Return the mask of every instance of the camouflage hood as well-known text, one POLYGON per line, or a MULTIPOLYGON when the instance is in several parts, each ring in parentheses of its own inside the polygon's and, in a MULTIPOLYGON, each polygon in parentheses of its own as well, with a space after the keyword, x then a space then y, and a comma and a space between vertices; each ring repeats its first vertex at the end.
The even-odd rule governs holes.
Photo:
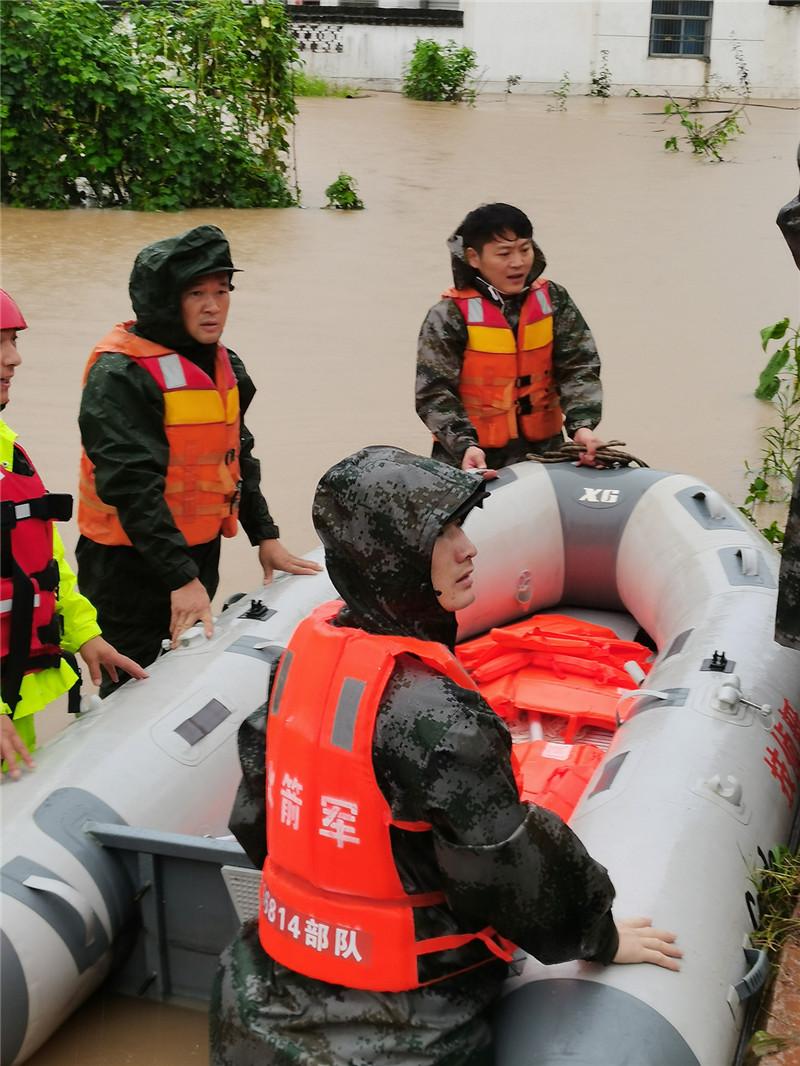
POLYGON ((214 225, 201 225, 175 237, 163 239, 145 247, 137 255, 129 281, 129 292, 136 319, 134 330, 136 334, 161 345, 181 351, 195 348, 197 343, 184 330, 181 309, 181 293, 194 278, 209 274, 234 271, 228 242, 221 230, 214 225))
MULTIPOLYGON (((474 288, 492 298, 492 294, 488 285, 477 271, 466 262, 464 255, 463 241, 460 234, 457 230, 447 241, 447 246, 450 253, 454 285, 458 289, 474 288)), ((532 267, 527 279, 527 289, 543 272, 546 266, 546 260, 543 252, 534 240, 533 243, 535 255, 532 267)))
POLYGON ((339 616, 340 623, 380 634, 395 634, 442 642, 453 647, 456 630, 456 616, 442 609, 433 591, 429 570, 435 541, 444 525, 480 504, 487 493, 479 476, 388 446, 370 446, 340 461, 323 476, 317 488, 313 508, 313 522, 324 546, 329 577, 347 605, 339 616))
MULTIPOLYGON (((794 199, 782 207, 777 217, 776 221, 788 245, 797 266, 800 270, 800 192, 794 199)), ((798 144, 797 161, 800 170, 800 145, 798 144)))

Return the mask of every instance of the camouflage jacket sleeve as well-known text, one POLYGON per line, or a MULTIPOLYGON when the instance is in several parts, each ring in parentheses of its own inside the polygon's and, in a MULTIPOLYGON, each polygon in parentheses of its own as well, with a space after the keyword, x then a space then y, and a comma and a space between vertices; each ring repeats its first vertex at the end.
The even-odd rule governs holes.
POLYGON ((467 340, 467 332, 463 317, 452 300, 444 299, 431 308, 422 325, 418 340, 415 397, 417 414, 458 465, 467 448, 478 443, 477 433, 467 415, 459 395, 459 382, 467 340))
POLYGON ((594 339, 584 318, 564 287, 550 280, 549 285, 554 314, 554 340, 553 359, 555 380, 559 390, 567 435, 572 437, 579 428, 594 429, 600 421, 602 413, 602 389, 600 377, 600 361, 594 339))
POLYGON ((581 958, 610 962, 617 949, 617 933, 610 911, 614 891, 605 869, 591 858, 577 837, 561 819, 547 810, 520 802, 510 762, 510 737, 505 726, 478 693, 466 690, 420 663, 404 655, 386 689, 376 725, 374 745, 376 775, 394 815, 398 820, 427 821, 433 825, 436 857, 450 905, 464 925, 488 924, 545 963, 581 958))
POLYGON ((229 350, 231 365, 236 377, 240 395, 240 405, 242 413, 240 445, 240 467, 242 483, 239 518, 242 526, 252 545, 256 545, 265 539, 277 539, 280 531, 271 516, 267 502, 261 490, 261 463, 253 454, 254 438, 244 422, 244 416, 255 395, 256 389, 243 363, 236 353, 229 350))
MULTIPOLYGON (((242 776, 235 798, 228 826, 256 868, 262 868, 267 853, 266 824, 266 746, 267 706, 266 702, 243 721, 238 730, 238 747, 242 776)), ((270 684, 275 674, 273 669, 270 684)))

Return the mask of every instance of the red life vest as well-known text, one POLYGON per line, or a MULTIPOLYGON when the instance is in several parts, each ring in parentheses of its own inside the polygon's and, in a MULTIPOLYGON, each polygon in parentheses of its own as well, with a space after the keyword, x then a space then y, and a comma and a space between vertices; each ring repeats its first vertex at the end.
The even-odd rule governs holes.
POLYGON ((450 289, 442 295, 453 299, 466 322, 468 337, 459 383, 459 393, 467 414, 478 434, 479 445, 483 448, 498 448, 521 436, 532 442, 545 440, 561 432, 563 418, 559 396, 553 377, 553 312, 547 280, 537 279, 522 307, 516 338, 499 307, 474 289, 450 289))
POLYGON ((28 456, 16 443, 13 468, 0 470, 0 527, 2 538, 2 576, 0 580, 0 652, 2 656, 2 699, 13 711, 18 702, 22 679, 25 675, 58 665, 61 657, 61 624, 56 609, 59 574, 58 564, 53 555, 53 520, 67 521, 72 515, 72 496, 48 493, 28 456))
MULTIPOLYGON (((115 327, 91 352, 84 374, 84 386, 93 363, 104 353, 117 352, 129 356, 150 374, 164 395, 164 427, 170 448, 164 495, 176 525, 190 546, 213 541, 220 533, 228 538, 236 534, 240 491, 240 420, 238 386, 225 347, 217 345, 214 381, 189 359, 129 332, 127 323, 115 327)), ((81 457, 78 521, 81 534, 98 543, 115 546, 131 544, 119 520, 116 508, 105 504, 97 494, 93 465, 84 450, 81 457)))
POLYGON ((414 909, 444 903, 442 891, 410 896, 404 890, 392 854, 390 826, 417 832, 431 831, 429 823, 396 822, 376 780, 372 759, 372 739, 380 701, 398 655, 410 652, 465 688, 476 688, 453 656, 443 645, 410 638, 378 636, 329 624, 341 607, 340 601, 319 606, 296 630, 281 661, 268 714, 267 753, 267 832, 269 853, 263 868, 259 914, 259 937, 264 950, 277 962, 308 977, 353 988, 390 992, 420 988, 417 959, 425 953, 448 951, 479 939, 486 947, 485 963, 497 957, 510 961, 514 947, 488 927, 468 933, 417 940, 414 929, 414 909))

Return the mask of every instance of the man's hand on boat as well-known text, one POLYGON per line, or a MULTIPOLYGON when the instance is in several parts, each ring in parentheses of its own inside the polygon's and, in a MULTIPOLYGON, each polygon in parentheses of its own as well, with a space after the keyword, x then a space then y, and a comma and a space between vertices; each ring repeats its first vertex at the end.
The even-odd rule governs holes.
POLYGON ((181 634, 198 622, 202 624, 206 638, 210 640, 213 635, 213 621, 209 597, 205 587, 199 579, 195 578, 183 586, 171 592, 171 613, 170 626, 171 648, 176 648, 181 634))
POLYGON ((575 443, 585 449, 581 454, 577 462, 579 465, 598 466, 602 468, 603 464, 597 462, 596 453, 598 448, 604 446, 606 442, 599 437, 590 429, 586 427, 576 430, 572 438, 575 443))
POLYGON ((497 471, 492 469, 487 468, 485 454, 483 450, 477 446, 470 446, 465 450, 461 463, 461 469, 467 471, 475 470, 480 472, 485 480, 493 479, 497 477, 497 471))
POLYGON ((11 779, 19 779, 21 771, 18 760, 22 760, 29 770, 36 768, 34 761, 24 742, 17 731, 11 717, 4 712, 0 717, 0 760, 3 764, 3 771, 7 771, 11 779))
POLYGON ((87 667, 93 684, 99 686, 102 680, 101 666, 113 681, 118 682, 118 670, 123 671, 131 677, 140 680, 146 679, 149 675, 137 662, 121 653, 101 636, 97 636, 85 642, 78 650, 87 667))
POLYGON ((320 572, 322 568, 319 563, 291 554, 277 539, 261 540, 259 547, 259 561, 263 570, 265 585, 271 583, 275 570, 281 571, 295 575, 310 575, 320 572))
POLYGON ((675 971, 680 969, 679 959, 683 957, 683 952, 675 946, 676 934, 668 931, 654 929, 650 918, 638 917, 617 920, 616 925, 619 937, 619 946, 613 962, 619 964, 651 963, 675 971))

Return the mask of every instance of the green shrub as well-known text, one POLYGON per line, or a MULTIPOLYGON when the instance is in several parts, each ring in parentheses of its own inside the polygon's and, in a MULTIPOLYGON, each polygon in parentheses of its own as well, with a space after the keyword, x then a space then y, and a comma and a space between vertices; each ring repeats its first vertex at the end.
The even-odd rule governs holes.
POLYGON ((459 47, 453 39, 442 45, 432 39, 417 39, 411 60, 405 72, 403 84, 403 94, 415 100, 458 102, 464 100, 473 104, 477 92, 474 85, 470 85, 471 76, 477 65, 475 51, 466 47, 459 47))
POLYGON ((295 112, 290 73, 297 55, 282 3, 271 0, 262 5, 244 5, 238 0, 196 0, 190 5, 130 0, 123 23, 93 0, 1 0, 0 9, 2 40, 2 198, 14 204, 35 207, 64 207, 87 198, 98 205, 167 210, 214 205, 237 207, 288 205, 294 201, 287 183, 288 130, 295 112))
POLYGON ((326 206, 346 210, 358 210, 363 209, 365 205, 358 195, 355 179, 347 173, 340 172, 336 180, 326 188, 325 194, 328 199, 326 206))
POLYGON ((770 542, 781 545, 794 475, 800 460, 800 326, 794 326, 786 318, 761 330, 762 349, 765 353, 772 342, 779 346, 770 353, 767 363, 760 375, 755 397, 772 407, 772 423, 761 430, 762 450, 757 464, 744 463, 748 483, 748 493, 740 510, 770 542), (773 519, 767 525, 762 524, 767 518, 773 519))
POLYGON ((294 94, 299 97, 323 97, 354 98, 360 95, 360 89, 347 85, 337 85, 328 81, 321 77, 308 74, 301 70, 294 73, 294 94))

